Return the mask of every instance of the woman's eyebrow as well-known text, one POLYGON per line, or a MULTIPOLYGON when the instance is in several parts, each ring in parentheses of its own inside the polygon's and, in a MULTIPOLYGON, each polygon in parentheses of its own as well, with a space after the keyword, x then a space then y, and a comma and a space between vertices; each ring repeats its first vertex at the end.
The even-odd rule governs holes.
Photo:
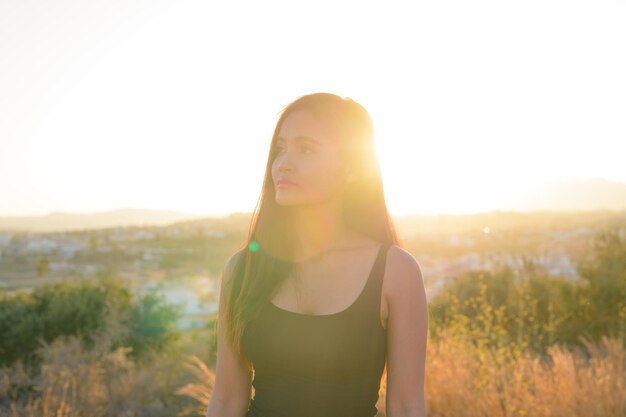
MULTIPOLYGON (((292 139, 292 140, 300 142, 311 142, 317 144, 321 144, 323 143, 319 140, 312 137, 306 136, 297 136, 292 139)), ((277 138, 277 142, 282 142, 286 139, 280 136, 278 137, 277 138)))

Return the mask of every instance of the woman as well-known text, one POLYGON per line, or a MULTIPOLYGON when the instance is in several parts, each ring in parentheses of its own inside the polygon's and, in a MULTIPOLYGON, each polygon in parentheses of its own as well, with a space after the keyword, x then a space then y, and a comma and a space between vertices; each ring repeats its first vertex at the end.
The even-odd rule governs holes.
POLYGON ((245 243, 227 262, 223 270, 218 319, 216 378, 206 417, 375 417, 381 379, 386 372, 386 415, 390 417, 425 417, 424 374, 428 324, 426 299, 420 267, 412 255, 401 247, 385 204, 380 170, 375 151, 373 125, 368 112, 353 100, 326 93, 303 95, 283 109, 273 134, 261 197, 253 216, 249 235, 245 243))

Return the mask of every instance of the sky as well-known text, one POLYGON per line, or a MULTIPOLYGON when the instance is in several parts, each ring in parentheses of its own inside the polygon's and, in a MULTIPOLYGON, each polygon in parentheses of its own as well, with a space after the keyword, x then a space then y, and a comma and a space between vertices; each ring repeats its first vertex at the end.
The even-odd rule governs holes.
POLYGON ((301 95, 325 90, 360 102, 372 116, 388 208, 392 214, 425 213, 467 213, 509 208, 518 195, 547 181, 589 177, 626 182, 624 147, 626 139, 626 3, 622 1, 437 1, 429 2, 319 1, 313 2, 279 1, 248 2, 170 1, 0 0, 0 216, 45 214, 52 211, 87 212, 125 208, 162 209, 214 215, 253 210, 260 192, 272 133, 281 108, 301 95))

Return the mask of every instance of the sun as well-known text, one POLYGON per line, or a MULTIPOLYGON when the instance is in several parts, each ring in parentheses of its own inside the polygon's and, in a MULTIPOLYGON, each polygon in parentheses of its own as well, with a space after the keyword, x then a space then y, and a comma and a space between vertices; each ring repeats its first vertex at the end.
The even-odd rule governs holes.
MULTIPOLYGON (((389 110, 377 108, 370 112, 375 123, 376 137, 376 153, 381 169, 386 200, 390 212, 396 215, 403 215, 412 213, 429 214, 464 214, 489 211, 501 206, 507 201, 531 179, 527 172, 516 176, 497 168, 484 151, 485 145, 472 145, 472 137, 455 140, 451 138, 442 138, 433 133, 417 130, 412 118, 400 117, 389 110)), ((477 140, 473 143, 481 143, 477 140)))

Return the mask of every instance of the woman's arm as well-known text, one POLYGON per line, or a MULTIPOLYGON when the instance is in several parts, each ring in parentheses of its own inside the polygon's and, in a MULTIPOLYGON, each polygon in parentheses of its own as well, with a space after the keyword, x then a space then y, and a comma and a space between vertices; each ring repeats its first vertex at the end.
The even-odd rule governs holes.
POLYGON ((224 269, 220 291, 220 296, 217 329, 217 350, 215 384, 208 405, 206 417, 244 417, 248 409, 251 393, 252 366, 248 362, 242 363, 238 359, 232 345, 227 337, 228 324, 225 318, 227 296, 225 281, 231 277, 237 257, 242 252, 238 252, 229 258, 224 269))
POLYGON ((387 372, 386 413, 388 417, 426 417, 426 407, 424 389, 426 351, 428 327, 428 316, 427 301, 420 266, 412 255, 400 247, 392 246, 388 253, 388 264, 385 279, 388 280, 386 287, 387 304, 389 309, 387 321, 387 372))

